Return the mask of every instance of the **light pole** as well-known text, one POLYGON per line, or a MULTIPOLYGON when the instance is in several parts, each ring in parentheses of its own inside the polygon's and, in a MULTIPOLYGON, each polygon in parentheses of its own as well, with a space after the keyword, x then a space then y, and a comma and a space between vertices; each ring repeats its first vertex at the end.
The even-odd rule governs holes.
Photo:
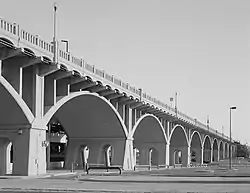
POLYGON ((57 62, 56 59, 56 48, 57 50, 56 45, 56 19, 57 5, 55 2, 53 6, 54 8, 54 23, 53 32, 54 30, 53 34, 54 32, 53 37, 53 62, 56 63, 57 62))
POLYGON ((177 94, 179 93, 175 92, 175 106, 176 118, 178 113, 177 108, 177 94))
POLYGON ((231 148, 232 144, 231 143, 231 110, 237 109, 235 108, 237 107, 233 106, 231 107, 230 108, 230 138, 229 153, 229 169, 233 168, 232 167, 232 161, 231 148))
POLYGON ((171 108, 173 108, 173 102, 174 98, 172 97, 170 97, 171 108))

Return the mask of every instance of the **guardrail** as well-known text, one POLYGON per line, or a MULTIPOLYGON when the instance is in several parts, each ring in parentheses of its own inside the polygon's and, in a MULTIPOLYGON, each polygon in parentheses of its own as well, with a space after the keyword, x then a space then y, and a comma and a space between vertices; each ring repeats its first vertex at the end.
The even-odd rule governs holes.
MULTIPOLYGON (((225 139, 229 140, 229 137, 226 136, 214 129, 209 127, 193 118, 192 118, 185 114, 179 111, 177 111, 173 108, 169 106, 165 103, 151 96, 139 89, 107 73, 103 70, 99 69, 92 65, 86 62, 82 59, 74 56, 69 52, 67 52, 60 48, 58 42, 56 42, 57 48, 56 53, 57 61, 65 61, 72 66, 82 69, 82 71, 86 71, 91 74, 101 78, 108 82, 120 87, 133 95, 133 97, 140 99, 144 102, 156 106, 157 108, 167 112, 167 113, 175 115, 180 119, 200 128, 204 130, 207 130, 213 134, 225 139)), ((18 40, 18 46, 21 41, 25 42, 25 43, 42 50, 42 51, 50 56, 52 56, 54 48, 54 45, 50 42, 45 41, 38 36, 39 35, 34 35, 21 28, 18 24, 9 22, 5 20, 0 18, 0 30, 13 36, 18 40)))

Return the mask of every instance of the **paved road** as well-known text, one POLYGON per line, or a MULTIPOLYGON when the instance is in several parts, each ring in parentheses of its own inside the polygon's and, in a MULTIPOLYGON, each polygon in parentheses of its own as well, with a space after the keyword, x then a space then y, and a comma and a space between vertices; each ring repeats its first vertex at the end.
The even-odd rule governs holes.
MULTIPOLYGON (((95 182, 93 179, 96 179, 96 177, 91 177, 87 178, 80 178, 80 180, 52 179, 0 179, 0 190, 4 190, 6 188, 27 189, 42 189, 46 188, 52 190, 52 189, 69 190, 76 190, 84 192, 123 192, 127 191, 134 192, 158 192, 156 191, 166 192, 170 191, 174 192, 178 191, 179 192, 237 192, 249 193, 250 187, 250 183, 247 182, 238 184, 235 179, 232 183, 206 183, 209 179, 203 182, 198 183, 190 181, 190 178, 188 183, 182 183, 186 180, 187 181, 188 179, 176 177, 171 181, 170 179, 165 179, 165 183, 161 178, 162 183, 156 181, 152 183, 146 182, 119 182, 119 180, 113 181, 118 178, 116 177, 111 181, 107 180, 102 182, 95 182), (85 181, 88 179, 92 179, 93 181, 85 181)), ((224 179, 216 179, 215 182, 221 181, 224 179)), ((210 182, 214 181, 210 179, 210 182)))

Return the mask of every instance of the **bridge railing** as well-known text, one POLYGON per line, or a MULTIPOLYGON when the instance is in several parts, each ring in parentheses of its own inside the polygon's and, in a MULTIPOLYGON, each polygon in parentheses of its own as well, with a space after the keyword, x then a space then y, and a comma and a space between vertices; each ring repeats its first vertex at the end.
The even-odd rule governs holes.
MULTIPOLYGON (((217 132, 217 130, 213 129, 191 117, 169 106, 165 103, 151 96, 137 88, 132 86, 128 83, 122 81, 122 80, 115 77, 107 73, 103 70, 99 69, 92 65, 86 62, 82 59, 74 56, 70 53, 60 48, 58 42, 56 42, 57 45, 56 56, 59 62, 65 62, 73 67, 77 67, 77 69, 82 69, 83 73, 87 72, 101 78, 107 82, 109 82, 121 88, 130 94, 135 98, 139 98, 146 103, 148 103, 155 106, 159 109, 161 109, 166 112, 173 116, 176 116, 180 119, 200 128, 206 130, 223 138, 230 139, 221 133, 217 132)), ((19 46, 19 43, 23 43, 28 45, 37 50, 42 50, 42 52, 48 54, 51 58, 53 55, 54 47, 52 42, 48 42, 41 39, 38 35, 34 35, 21 28, 18 24, 12 23, 0 18, 0 30, 16 38, 19 46)))

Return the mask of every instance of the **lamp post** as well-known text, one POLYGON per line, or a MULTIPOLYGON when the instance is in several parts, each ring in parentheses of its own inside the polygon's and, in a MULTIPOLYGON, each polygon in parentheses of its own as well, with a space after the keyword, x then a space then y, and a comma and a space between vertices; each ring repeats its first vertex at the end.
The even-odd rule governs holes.
POLYGON ((175 108, 176 118, 178 113, 177 106, 177 97, 178 93, 176 91, 175 94, 175 108))
POLYGON ((53 32, 54 30, 53 35, 53 62, 56 63, 57 62, 56 59, 56 49, 57 51, 56 44, 56 19, 57 5, 55 2, 53 6, 54 8, 54 23, 53 32))
POLYGON ((231 143, 232 139, 231 138, 231 110, 237 109, 235 108, 237 107, 233 106, 231 107, 230 108, 230 138, 229 153, 229 169, 233 168, 232 167, 232 161, 231 148, 232 144, 231 143))

